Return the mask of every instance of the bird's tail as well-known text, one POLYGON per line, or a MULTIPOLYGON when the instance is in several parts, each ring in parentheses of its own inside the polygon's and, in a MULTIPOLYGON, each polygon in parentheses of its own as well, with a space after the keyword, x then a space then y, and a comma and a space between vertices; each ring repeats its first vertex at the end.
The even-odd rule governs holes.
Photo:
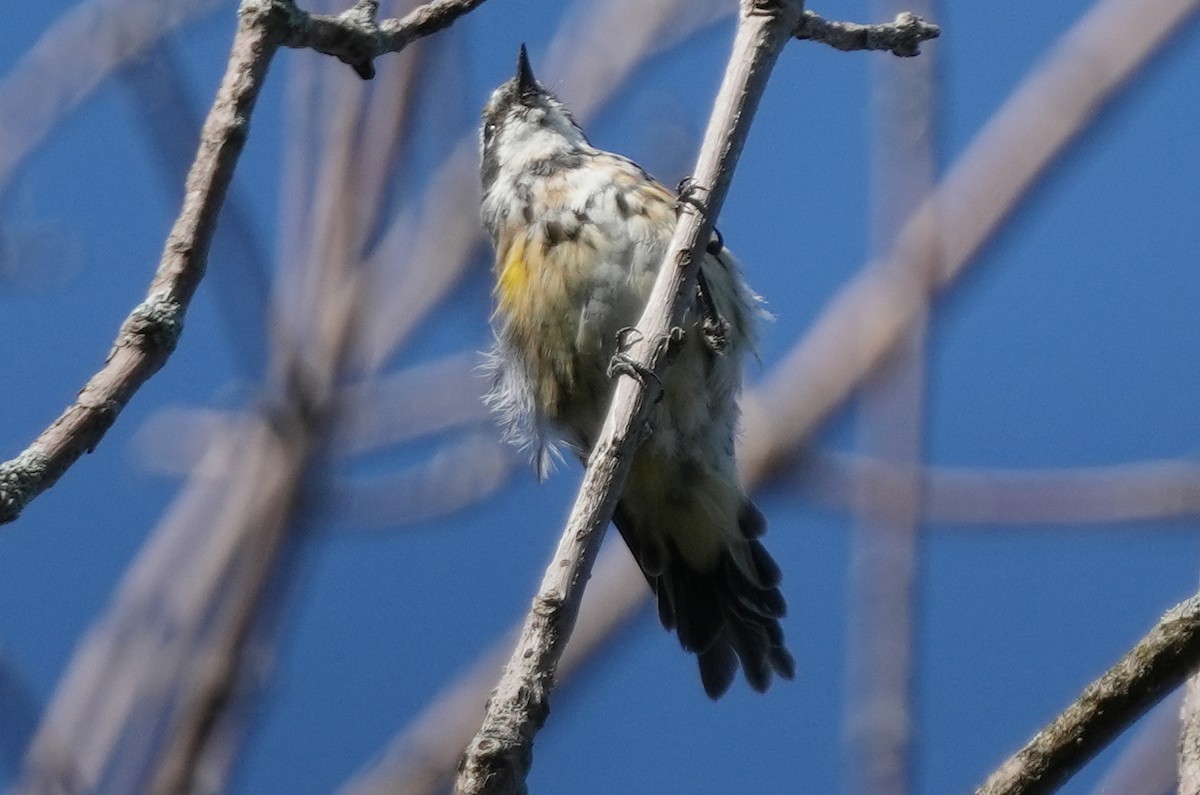
POLYGON ((779 587, 782 572, 759 540, 765 529, 765 521, 755 506, 742 496, 736 530, 723 528, 713 552, 700 557, 684 554, 681 545, 687 543, 690 535, 711 532, 711 527, 639 527, 639 520, 647 515, 622 500, 613 520, 638 562, 656 596, 659 616, 664 627, 676 631, 682 648, 697 655, 705 693, 715 700, 728 690, 740 663, 749 686, 761 693, 767 689, 774 673, 785 679, 794 678, 795 662, 785 647, 780 621, 787 608, 779 587))

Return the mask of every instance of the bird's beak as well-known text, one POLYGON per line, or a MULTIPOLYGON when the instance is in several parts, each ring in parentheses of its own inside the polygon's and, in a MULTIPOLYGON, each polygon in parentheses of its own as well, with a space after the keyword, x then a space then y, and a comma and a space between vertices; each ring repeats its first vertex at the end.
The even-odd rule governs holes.
POLYGON ((519 53, 518 65, 516 78, 519 92, 523 94, 534 92, 539 88, 535 77, 532 71, 528 58, 525 45, 522 43, 519 53))

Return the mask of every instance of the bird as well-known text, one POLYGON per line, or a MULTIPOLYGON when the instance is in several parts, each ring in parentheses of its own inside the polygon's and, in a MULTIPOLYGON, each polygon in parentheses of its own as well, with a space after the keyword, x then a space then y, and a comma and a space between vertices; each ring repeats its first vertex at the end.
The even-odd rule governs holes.
MULTIPOLYGON (((540 480, 567 449, 585 461, 601 429, 615 389, 614 370, 630 370, 622 356, 628 336, 643 311, 676 226, 681 198, 628 158, 593 147, 565 105, 536 79, 522 44, 515 76, 495 89, 483 109, 480 131, 481 217, 495 250, 494 345, 484 361, 493 383, 485 399, 501 420, 506 438, 529 452, 540 480)), ((676 634, 683 649, 697 656, 703 689, 714 700, 728 691, 740 667, 751 689, 766 692, 774 675, 793 680, 796 662, 785 646, 780 620, 785 614, 780 568, 761 543, 766 521, 739 484, 734 451, 742 369, 753 348, 753 326, 762 302, 744 282, 737 263, 715 232, 702 257, 695 296, 682 324, 672 364, 661 379, 661 398, 651 410, 650 434, 636 452, 612 519, 654 593, 660 623, 676 634)))

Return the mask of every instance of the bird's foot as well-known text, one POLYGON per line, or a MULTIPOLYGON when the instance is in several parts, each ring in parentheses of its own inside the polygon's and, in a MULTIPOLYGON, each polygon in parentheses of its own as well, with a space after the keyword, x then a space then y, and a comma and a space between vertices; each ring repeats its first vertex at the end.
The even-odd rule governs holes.
POLYGON ((616 336, 617 348, 608 365, 606 374, 611 379, 621 375, 626 375, 645 385, 649 379, 653 379, 661 387, 661 382, 657 375, 650 369, 630 356, 627 352, 629 347, 641 340, 641 332, 633 327, 625 327, 617 331, 616 336))
POLYGON ((677 186, 677 196, 674 206, 677 212, 685 205, 689 205, 696 209, 700 209, 700 203, 699 194, 709 191, 709 188, 703 186, 696 181, 694 177, 689 176, 681 179, 677 186))
POLYGON ((730 323, 722 316, 717 308, 706 279, 702 268, 697 275, 697 298, 702 311, 701 331, 706 345, 713 353, 722 354, 727 349, 730 323))

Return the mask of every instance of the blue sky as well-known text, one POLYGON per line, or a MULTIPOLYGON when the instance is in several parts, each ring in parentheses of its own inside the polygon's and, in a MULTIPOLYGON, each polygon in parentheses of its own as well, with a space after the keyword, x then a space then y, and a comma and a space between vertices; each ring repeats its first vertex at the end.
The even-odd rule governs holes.
MULTIPOLYGON (((1031 195, 934 307, 925 348, 924 455, 929 464, 986 470, 1100 467, 1163 459, 1193 460, 1200 433, 1199 223, 1200 108, 1194 100, 1200 65, 1200 30, 1193 19, 1042 178, 1031 195)), ((314 516, 283 604, 277 655, 261 697, 247 706, 250 728, 233 792, 333 792, 520 616, 538 582, 579 479, 572 465, 542 485, 526 470, 460 513, 381 528, 358 527, 354 517, 314 516)), ((1145 632, 1163 611, 1196 590, 1200 544, 1193 516, 1153 522, 1019 526, 928 521, 921 529, 915 646, 914 793, 960 792, 971 788, 1145 632)), ((550 721, 537 742, 531 787, 539 792, 836 792, 842 784, 851 516, 782 479, 756 495, 769 523, 768 546, 785 571, 786 630, 800 674, 761 697, 739 683, 718 703, 704 697, 693 664, 647 610, 555 697, 550 721)), ((207 109, 223 68, 233 30, 234 3, 217 3, 170 39, 187 99, 161 105, 125 73, 107 79, 53 129, 0 196, 0 337, 8 342, 0 388, 0 458, 12 457, 57 415, 101 362, 122 319, 143 295, 180 200, 180 177, 162 165, 172 157, 146 118, 184 122, 207 109)), ((103 443, 0 534, 0 657, 35 702, 48 703, 75 650, 182 486, 163 471, 186 450, 168 412, 244 409, 261 393, 265 309, 251 302, 246 249, 228 241, 217 247, 176 355, 136 397, 103 443)), ((776 318, 764 328, 751 386, 770 372, 869 256, 871 62, 884 57, 793 42, 778 62, 719 225, 776 318)), ((1056 3, 942 4, 942 37, 927 48, 938 68, 938 170, 944 174, 1004 100, 1089 6, 1083 0, 1056 3)), ((438 95, 425 97, 410 171, 397 179, 385 217, 411 206, 453 143, 469 133, 491 89, 510 75, 518 43, 527 42, 536 72, 552 87, 562 78, 542 68, 565 12, 558 3, 493 0, 445 34, 444 48, 423 68, 443 71, 438 95)), ((733 35, 728 19, 651 59, 587 127, 595 144, 630 155, 673 185, 688 169, 733 35)), ((290 109, 301 55, 284 51, 272 69, 234 186, 245 218, 265 251, 266 280, 281 273, 278 220, 286 203, 284 154, 297 135, 290 109)), ((488 261, 483 251, 409 344, 386 359, 386 373, 487 347, 488 261)), ((495 430, 481 423, 375 451, 347 468, 354 478, 381 477, 495 430)), ((54 0, 0 10, 0 75, 4 75, 72 3, 54 0)), ((824 427, 813 449, 853 452, 859 425, 853 401, 824 427)), ((872 19, 865 3, 840 2, 811 8, 830 18, 872 19)), ((1066 791, 1088 793, 1115 755, 1096 761, 1066 791)))

